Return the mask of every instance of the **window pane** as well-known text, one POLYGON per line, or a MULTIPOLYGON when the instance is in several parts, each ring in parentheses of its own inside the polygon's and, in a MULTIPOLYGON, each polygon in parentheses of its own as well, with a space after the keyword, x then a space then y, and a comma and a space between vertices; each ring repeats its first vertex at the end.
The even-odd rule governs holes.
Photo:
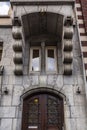
POLYGON ((9 15, 10 7, 10 2, 0 2, 0 15, 9 15))
POLYGON ((50 71, 56 71, 55 60, 54 49, 48 49, 47 52, 47 70, 50 71))
POLYGON ((33 49, 32 60, 32 71, 40 71, 40 62, 39 49, 33 49))

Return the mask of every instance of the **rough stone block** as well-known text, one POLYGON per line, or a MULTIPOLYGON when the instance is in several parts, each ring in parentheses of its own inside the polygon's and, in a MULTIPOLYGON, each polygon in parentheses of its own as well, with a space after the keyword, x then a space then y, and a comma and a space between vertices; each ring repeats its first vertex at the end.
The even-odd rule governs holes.
POLYGON ((55 86, 57 78, 57 75, 49 75, 47 78, 47 84, 53 86, 55 86))
POLYGON ((21 130, 21 119, 20 118, 18 119, 13 119, 13 121, 12 130, 21 130))
POLYGON ((69 106, 74 105, 74 100, 73 89, 73 85, 66 85, 62 87, 61 92, 63 92, 66 97, 66 104, 69 106))
POLYGON ((72 106, 71 109, 71 117, 74 118, 85 118, 86 117, 86 113, 85 106, 79 106, 81 105, 77 106, 72 106))
POLYGON ((78 87, 81 93, 81 95, 85 95, 85 89, 84 85, 78 85, 78 84, 74 86, 74 94, 77 95, 75 94, 79 95, 77 93, 78 87))
POLYGON ((59 90, 60 87, 60 90, 63 86, 63 75, 58 75, 56 82, 56 84, 59 90))
POLYGON ((87 130, 87 118, 84 118, 80 119, 82 118, 77 118, 76 121, 77 126, 77 130, 83 130, 81 129, 86 130, 87 130))
POLYGON ((1 119, 1 121, 0 130, 12 130, 12 119, 1 119))
POLYGON ((2 81, 3 85, 7 85, 9 82, 9 76, 5 76, 4 74, 3 79, 2 81))
POLYGON ((23 74, 26 75, 29 73, 29 69, 28 66, 24 66, 23 69, 23 74))
POLYGON ((75 105, 80 105, 85 106, 85 101, 86 103, 85 96, 84 94, 77 94, 75 95, 74 96, 74 101, 75 105))
POLYGON ((39 78, 36 74, 36 76, 31 76, 30 79, 30 84, 31 86, 35 85, 39 85, 39 78))
POLYGON ((4 71, 5 75, 13 75, 14 74, 13 71, 13 67, 15 66, 9 65, 10 66, 6 65, 4 68, 4 71))
POLYGON ((0 117, 2 118, 6 118, 4 117, 9 118, 14 118, 15 116, 15 107, 0 107, 0 117))
POLYGON ((77 130, 76 121, 76 119, 71 118, 73 119, 69 118, 65 118, 65 126, 66 130, 77 130))
POLYGON ((2 91, 4 95, 3 95, 1 99, 3 99, 1 101, 1 105, 4 106, 11 106, 12 99, 12 95, 13 85, 6 85, 2 86, 2 91), (7 88, 8 90, 8 95, 5 95, 4 93, 4 89, 7 88))
POLYGON ((40 87, 46 87, 47 83, 47 76, 46 76, 43 75, 39 77, 40 87))
POLYGON ((74 77, 72 76, 64 76, 64 85, 73 85, 74 83, 74 77))
POLYGON ((11 58, 5 58, 5 56, 2 60, 2 64, 6 66, 6 65, 9 66, 11 65, 11 58))
POLYGON ((23 83, 24 89, 27 85, 29 88, 30 84, 30 80, 29 76, 24 76, 23 79, 23 83))
POLYGON ((65 118, 69 118, 70 117, 70 113, 69 106, 68 105, 64 105, 64 114, 65 118))
POLYGON ((23 86, 19 86, 15 85, 14 87, 13 96, 12 105, 19 105, 20 103, 20 96, 21 96, 24 89, 23 86))
POLYGON ((14 81, 15 79, 14 84, 18 85, 22 85, 23 83, 23 77, 21 76, 17 77, 19 76, 15 76, 14 81))

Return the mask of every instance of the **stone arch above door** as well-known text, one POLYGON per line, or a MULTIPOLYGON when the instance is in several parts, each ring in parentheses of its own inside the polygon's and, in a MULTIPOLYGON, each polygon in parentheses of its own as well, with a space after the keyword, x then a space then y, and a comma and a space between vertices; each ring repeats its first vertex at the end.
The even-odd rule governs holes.
POLYGON ((34 89, 29 89, 29 88, 25 90, 24 91, 22 94, 20 98, 21 100, 22 101, 29 96, 30 96, 41 93, 46 93, 50 94, 61 97, 63 100, 67 100, 65 99, 67 98, 63 90, 59 91, 55 89, 57 88, 52 88, 51 86, 43 87, 39 87, 35 86, 35 87, 32 88, 34 89))

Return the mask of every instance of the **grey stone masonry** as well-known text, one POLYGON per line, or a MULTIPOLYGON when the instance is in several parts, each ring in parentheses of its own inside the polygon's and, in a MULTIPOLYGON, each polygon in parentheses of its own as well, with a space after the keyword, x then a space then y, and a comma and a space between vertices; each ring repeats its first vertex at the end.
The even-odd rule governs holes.
MULTIPOLYGON (((36 92, 36 90, 45 90, 53 92, 57 92, 59 95, 61 94, 64 100, 64 129, 62 130, 87 130, 87 114, 86 97, 83 70, 82 63, 83 61, 81 53, 79 40, 78 35, 77 28, 76 26, 72 29, 74 30, 74 34, 72 39, 73 49, 73 54, 72 71, 72 75, 68 76, 63 76, 63 72, 62 49, 61 51, 58 47, 57 61, 58 59, 58 73, 51 74, 47 73, 43 75, 35 73, 30 73, 29 70, 30 53, 29 51, 30 43, 28 40, 24 39, 24 34, 22 31, 23 38, 23 42, 22 46, 24 47, 23 50, 23 74, 22 76, 18 76, 14 75, 14 68, 15 66, 13 60, 14 53, 13 48, 13 44, 12 32, 11 28, 0 28, 0 38, 3 39, 3 49, 1 63, 4 67, 4 71, 2 79, 0 81, 0 130, 21 130, 22 122, 23 99, 23 96, 25 96, 31 93, 36 92), (7 88, 8 92, 7 94, 3 91, 7 88)), ((42 9, 46 10, 47 12, 51 12, 59 14, 62 14, 64 17, 69 16, 75 17, 74 10, 72 4, 61 5, 53 6, 55 5, 49 6, 35 6, 26 6, 19 5, 21 6, 16 5, 17 2, 24 2, 24 0, 11 0, 15 14, 17 17, 21 18, 24 14, 29 13, 38 12, 42 9)), ((65 0, 65 2, 71 2, 75 2, 72 0, 65 0)), ((57 2, 64 2, 64 0, 57 0, 57 2)), ((63 38, 62 41, 63 43, 63 38)))
MULTIPOLYGON (((57 75, 58 74, 52 75, 44 75, 44 80, 42 80, 42 74, 41 76, 36 74, 35 75, 31 75, 27 73, 24 73, 24 75, 19 77, 14 75, 13 70, 14 66, 13 61, 12 39, 11 33, 11 29, 0 29, 0 32, 1 36, 4 40, 4 44, 2 58, 1 64, 4 65, 4 71, 2 85, 2 93, 6 86, 9 92, 8 95, 2 94, 1 97, 0 116, 0 130, 12 130, 16 129, 17 130, 21 130, 21 126, 22 106, 21 102, 20 97, 23 93, 33 89, 42 88, 42 87, 51 89, 56 90, 65 94, 66 96, 66 100, 64 104, 65 127, 65 130, 71 130, 71 128, 78 130, 82 128, 81 122, 83 122, 84 125, 83 130, 86 130, 87 128, 86 122, 87 122, 85 94, 84 82, 83 75, 82 64, 82 60, 80 57, 81 51, 80 53, 79 43, 77 37, 78 37, 77 33, 77 29, 75 28, 74 32, 73 43, 74 50, 73 51, 74 55, 73 60, 73 72, 72 76, 63 76, 61 72, 57 75), (77 90, 79 86, 79 88, 81 92, 81 94, 77 94, 77 90), (73 123, 74 121, 74 125, 73 123)), ((28 56, 26 52, 26 62, 24 62, 25 71, 27 72, 28 68, 28 63, 27 59, 29 59, 29 54, 28 56)), ((61 64, 59 62, 59 68, 61 68, 61 64)))

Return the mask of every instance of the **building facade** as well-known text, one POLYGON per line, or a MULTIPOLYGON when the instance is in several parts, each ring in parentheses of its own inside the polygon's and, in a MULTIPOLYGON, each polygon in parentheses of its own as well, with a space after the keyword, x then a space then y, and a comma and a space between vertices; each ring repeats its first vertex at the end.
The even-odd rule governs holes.
POLYGON ((34 1, 26 0, 10 0, 12 10, 8 11, 11 17, 7 16, 0 16, 0 130, 87 130, 87 82, 86 84, 87 76, 87 34, 86 36, 87 29, 86 12, 86 8, 87 0, 52 0, 32 0, 34 1))

